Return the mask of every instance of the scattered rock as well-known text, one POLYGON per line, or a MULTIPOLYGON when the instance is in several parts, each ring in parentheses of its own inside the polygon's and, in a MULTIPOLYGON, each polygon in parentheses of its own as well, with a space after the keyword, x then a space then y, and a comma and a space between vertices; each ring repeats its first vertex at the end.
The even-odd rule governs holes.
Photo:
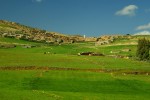
POLYGON ((78 56, 82 55, 93 56, 104 56, 104 55, 100 53, 88 52, 81 52, 83 53, 78 53, 78 56))
POLYGON ((31 45, 23 45, 22 48, 32 48, 37 46, 31 45))
POLYGON ((15 48, 16 46, 17 45, 11 44, 0 44, 0 48, 15 48))
POLYGON ((131 49, 123 49, 120 51, 127 52, 131 51, 131 49))

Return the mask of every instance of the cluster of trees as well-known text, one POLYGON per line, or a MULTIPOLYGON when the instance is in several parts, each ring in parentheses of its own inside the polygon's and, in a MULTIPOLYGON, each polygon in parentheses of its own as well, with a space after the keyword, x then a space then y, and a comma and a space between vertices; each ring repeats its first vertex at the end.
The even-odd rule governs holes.
POLYGON ((138 42, 137 50, 136 55, 139 59, 140 60, 150 60, 150 41, 148 39, 144 38, 143 39, 139 39, 138 42))

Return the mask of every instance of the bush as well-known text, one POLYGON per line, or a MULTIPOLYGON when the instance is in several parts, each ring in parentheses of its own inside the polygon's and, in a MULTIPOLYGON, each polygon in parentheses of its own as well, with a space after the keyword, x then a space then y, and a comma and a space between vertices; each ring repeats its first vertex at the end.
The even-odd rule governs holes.
POLYGON ((149 50, 150 48, 150 41, 144 38, 143 39, 139 39, 138 42, 137 51, 136 55, 139 59, 140 60, 149 60, 150 58, 149 50))

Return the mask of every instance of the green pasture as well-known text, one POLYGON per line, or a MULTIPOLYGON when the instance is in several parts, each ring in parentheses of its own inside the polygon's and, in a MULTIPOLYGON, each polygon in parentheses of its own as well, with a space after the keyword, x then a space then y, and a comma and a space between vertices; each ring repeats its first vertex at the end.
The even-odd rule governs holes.
POLYGON ((3 43, 1 44, 5 43, 3 44, 7 43, 10 44, 23 45, 35 45, 39 46, 40 45, 44 45, 41 43, 34 42, 23 40, 21 40, 13 38, 6 38, 0 37, 0 44, 3 43))
POLYGON ((1 87, 0 92, 0 96, 1 100, 31 100, 35 99, 38 100, 141 100, 141 99, 145 100, 149 100, 150 96, 150 80, 149 76, 144 76, 128 75, 124 76, 120 75, 118 76, 114 76, 110 74, 102 73, 87 72, 73 71, 43 71, 39 70, 35 71, 25 71, 21 70, 19 71, 0 71, 0 85, 1 87))
POLYGON ((13 67, 17 66, 21 67, 28 66, 47 67, 51 67, 76 68, 85 68, 83 69, 90 68, 111 69, 138 69, 149 70, 150 67, 148 62, 141 62, 134 60, 128 59, 118 58, 103 56, 77 56, 77 54, 73 49, 72 51, 73 47, 61 46, 55 46, 57 47, 51 46, 53 47, 45 47, 25 48, 19 47, 7 49, 0 49, 0 66, 3 67, 9 67, 9 66, 13 67), (44 54, 44 52, 49 52, 47 51, 51 52, 48 54, 44 54), (51 49, 52 48, 54 49, 51 49))
MULTIPOLYGON (((18 70, 0 70, 0 100, 141 100, 141 99, 145 100, 149 100, 150 96, 150 76, 145 74, 141 75, 132 75, 130 74, 124 75, 120 72, 109 73, 101 72, 90 72, 82 70, 78 71, 68 70, 69 71, 63 70, 36 70, 38 69, 30 70, 22 70, 16 69, 18 70)), ((29 41, 20 40, 9 38, 0 38, 0 43, 5 44, 3 43, 12 44, 16 44, 16 48, 0 48, 0 67, 28 67, 32 66, 39 67, 49 67, 66 68, 89 69, 96 69, 117 70, 121 69, 121 71, 150 71, 150 66, 149 62, 139 61, 135 60, 136 49, 136 45, 113 45, 95 46, 95 44, 91 42, 73 43, 75 44, 50 45, 42 43, 28 42, 29 41), (82 52, 95 52, 103 54, 107 56, 79 56, 76 54, 82 52), (127 59, 112 57, 109 55, 114 55, 131 56, 131 58, 127 59), (26 48, 22 47, 22 44, 31 45, 36 45, 32 48, 26 48), (131 49, 131 52, 123 52, 122 49, 131 49), (116 54, 109 51, 120 51, 116 54)))

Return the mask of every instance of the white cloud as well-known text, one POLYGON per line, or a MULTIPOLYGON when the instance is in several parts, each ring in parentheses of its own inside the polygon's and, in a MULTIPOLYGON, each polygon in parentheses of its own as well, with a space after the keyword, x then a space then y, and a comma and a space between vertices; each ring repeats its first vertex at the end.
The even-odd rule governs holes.
POLYGON ((150 23, 147 23, 149 24, 139 26, 135 29, 137 30, 141 30, 150 29, 150 23))
POLYGON ((135 35, 150 35, 150 31, 142 31, 140 32, 133 34, 135 35))
POLYGON ((135 15, 135 11, 139 8, 135 5, 129 5, 120 10, 115 13, 116 15, 123 16, 134 16, 135 15))

